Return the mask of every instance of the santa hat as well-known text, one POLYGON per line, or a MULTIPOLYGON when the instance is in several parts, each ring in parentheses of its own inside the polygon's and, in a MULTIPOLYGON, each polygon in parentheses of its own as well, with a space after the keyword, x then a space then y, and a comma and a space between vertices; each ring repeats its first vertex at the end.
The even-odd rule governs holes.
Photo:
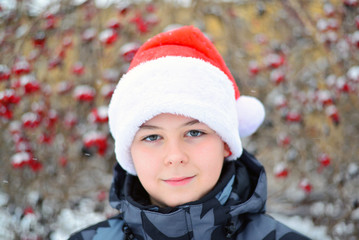
POLYGON ((234 160, 241 156, 243 150, 240 138, 250 135, 260 126, 264 118, 264 108, 260 101, 253 97, 241 96, 235 81, 221 56, 211 41, 197 28, 190 26, 185 26, 177 29, 159 34, 150 39, 141 46, 132 61, 128 71, 120 80, 113 94, 109 107, 109 123, 110 131, 115 141, 115 152, 118 163, 129 173, 136 176, 136 171, 131 157, 130 148, 135 135, 141 125, 155 116, 162 113, 169 113, 181 115, 196 119, 206 124, 217 133, 230 148, 232 154, 225 160, 234 160))

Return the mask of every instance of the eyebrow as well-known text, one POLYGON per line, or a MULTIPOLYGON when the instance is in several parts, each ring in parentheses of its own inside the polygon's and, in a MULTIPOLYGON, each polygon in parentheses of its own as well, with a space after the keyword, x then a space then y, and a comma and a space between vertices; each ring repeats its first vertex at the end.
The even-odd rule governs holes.
MULTIPOLYGON (((143 129, 162 129, 161 127, 153 125, 143 124, 138 128, 143 129)), ((200 123, 199 121, 195 119, 196 120, 192 120, 183 124, 181 127, 194 125, 195 124, 200 123)))

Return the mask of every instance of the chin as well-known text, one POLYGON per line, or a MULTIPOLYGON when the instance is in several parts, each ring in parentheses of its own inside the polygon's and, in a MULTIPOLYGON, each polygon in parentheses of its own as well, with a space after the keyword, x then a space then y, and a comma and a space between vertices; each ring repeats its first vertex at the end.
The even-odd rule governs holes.
POLYGON ((189 200, 182 200, 176 199, 173 201, 167 201, 164 205, 168 206, 169 207, 177 207, 177 206, 185 204, 196 200, 187 199, 189 200))

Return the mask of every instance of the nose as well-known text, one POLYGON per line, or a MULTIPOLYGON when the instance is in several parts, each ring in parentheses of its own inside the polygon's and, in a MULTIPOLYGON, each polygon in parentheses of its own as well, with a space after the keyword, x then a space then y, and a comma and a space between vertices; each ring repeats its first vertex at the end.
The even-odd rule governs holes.
POLYGON ((188 156, 182 143, 179 142, 181 141, 171 141, 166 144, 165 164, 167 166, 182 164, 186 164, 188 161, 188 156))

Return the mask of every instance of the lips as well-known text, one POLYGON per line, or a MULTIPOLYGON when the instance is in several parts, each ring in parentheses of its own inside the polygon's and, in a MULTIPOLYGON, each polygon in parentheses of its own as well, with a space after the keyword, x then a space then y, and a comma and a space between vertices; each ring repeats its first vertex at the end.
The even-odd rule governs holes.
POLYGON ((172 186, 182 186, 187 184, 195 177, 193 176, 190 177, 185 177, 175 178, 171 178, 169 179, 163 180, 167 183, 172 186))

